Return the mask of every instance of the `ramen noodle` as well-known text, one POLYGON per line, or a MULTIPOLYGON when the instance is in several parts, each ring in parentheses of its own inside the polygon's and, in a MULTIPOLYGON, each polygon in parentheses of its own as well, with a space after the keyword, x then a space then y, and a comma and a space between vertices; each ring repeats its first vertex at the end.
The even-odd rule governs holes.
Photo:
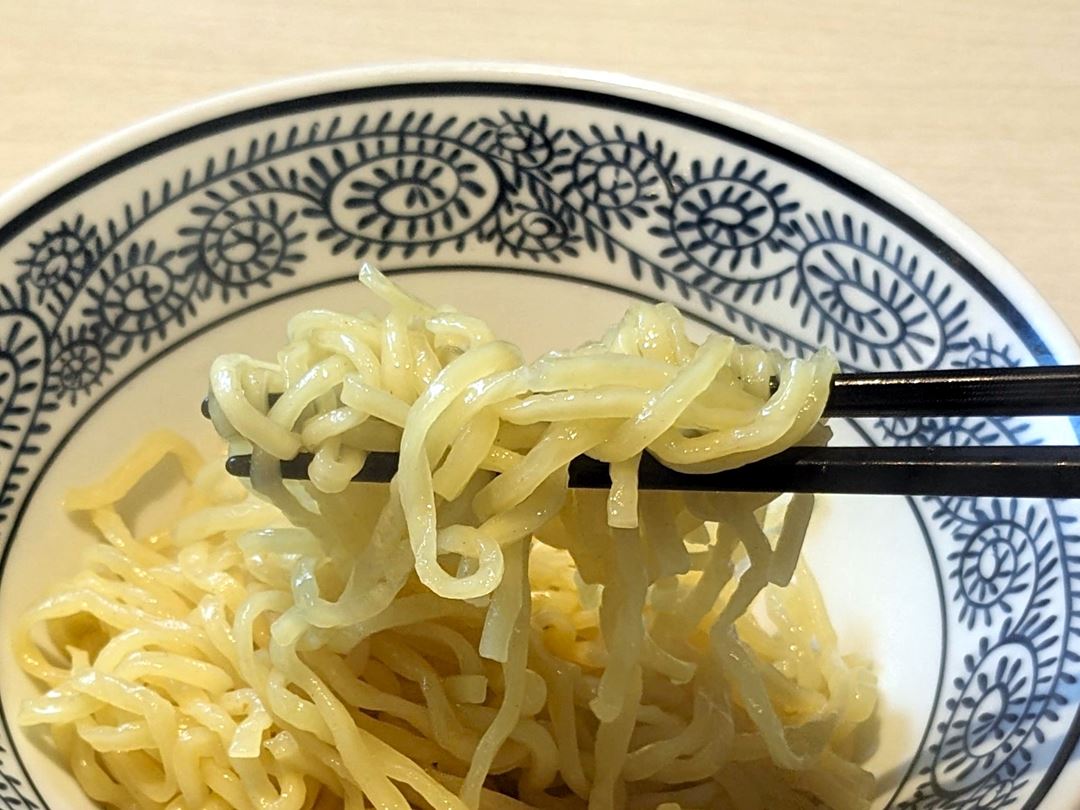
POLYGON ((875 681, 868 662, 842 654, 814 579, 799 557, 812 506, 812 496, 638 491, 637 468, 643 452, 680 471, 703 473, 737 466, 827 434, 819 423, 835 362, 825 353, 793 360, 716 335, 694 343, 674 307, 636 305, 598 341, 529 362, 475 317, 421 302, 367 266, 360 279, 390 306, 386 313, 301 312, 288 323, 286 344, 271 362, 228 353, 211 367, 211 416, 233 452, 252 452, 251 486, 225 474, 222 457, 204 458, 172 432, 151 433, 103 482, 71 493, 65 507, 92 526, 101 541, 87 550, 83 568, 22 617, 15 633, 18 660, 46 690, 22 706, 20 723, 49 726, 56 747, 90 799, 115 808, 391 809, 636 808, 865 808, 874 779, 856 763, 860 730, 875 708, 875 681), (138 483, 172 469, 183 481, 183 504, 149 531, 140 530, 138 483), (569 490, 567 464, 583 453, 610 465, 610 491, 569 490), (398 472, 389 485, 350 482, 372 452, 399 452, 398 472), (279 461, 310 453, 306 482, 282 480, 279 461))

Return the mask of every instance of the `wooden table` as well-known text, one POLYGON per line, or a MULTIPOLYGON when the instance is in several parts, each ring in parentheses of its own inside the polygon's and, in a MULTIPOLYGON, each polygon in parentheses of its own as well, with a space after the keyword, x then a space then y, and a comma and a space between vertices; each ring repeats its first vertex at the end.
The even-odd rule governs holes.
POLYGON ((664 10, 656 0, 546 0, 527 4, 500 0, 318 0, 292 3, 276 0, 44 0, 0 0, 0 189, 90 140, 173 106, 226 90, 292 74, 373 62, 439 59, 495 59, 568 64, 622 71, 727 97, 792 120, 853 148, 914 183, 968 222, 1028 275, 1076 332, 1080 330, 1080 295, 1073 275, 1080 258, 1080 1, 1048 0, 1031 5, 1010 0, 866 0, 673 0, 664 10))

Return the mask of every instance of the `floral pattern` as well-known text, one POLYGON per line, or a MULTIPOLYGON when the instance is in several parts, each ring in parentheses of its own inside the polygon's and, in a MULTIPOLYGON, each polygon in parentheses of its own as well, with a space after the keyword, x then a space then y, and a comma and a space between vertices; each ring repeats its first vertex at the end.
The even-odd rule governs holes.
MULTIPOLYGON (((309 126, 269 116, 255 137, 148 190, 114 219, 46 214, 16 237, 21 253, 0 289, 0 524, 15 514, 32 473, 29 463, 60 409, 79 413, 116 382, 119 367, 165 347, 200 317, 203 302, 256 298, 300 278, 313 254, 394 262, 447 261, 462 253, 501 257, 522 267, 568 265, 580 258, 603 261, 614 284, 642 287, 702 314, 720 327, 794 353, 828 344, 847 369, 1008 366, 1019 364, 1023 338, 972 330, 973 297, 951 281, 955 274, 912 236, 857 204, 821 209, 795 191, 808 178, 785 163, 714 137, 708 154, 680 155, 649 130, 645 120, 580 124, 591 108, 583 103, 576 115, 537 99, 472 117, 438 114, 410 101, 358 103, 354 121, 335 111, 309 126), (794 310, 798 317, 773 323, 767 311, 777 301, 794 310)), ((1080 623, 1073 612, 1080 586, 1080 544, 1066 503, 954 498, 922 500, 913 505, 932 526, 946 593, 946 621, 972 632, 955 636, 947 657, 961 662, 946 676, 928 733, 892 803, 903 808, 1003 807, 1026 801, 1046 776, 1031 773, 1048 724, 1078 709, 1065 695, 1080 672, 1080 623)), ((1039 440, 1023 419, 882 419, 862 430, 869 441, 910 445, 1020 443, 1039 440)), ((26 792, 33 782, 0 746, 0 802, 10 807, 40 807, 26 792)))
POLYGON ((270 195, 264 202, 254 196, 244 199, 242 203, 209 212, 202 225, 183 229, 182 234, 193 237, 192 241, 177 250, 180 257, 195 256, 184 271, 203 279, 202 293, 204 297, 214 288, 220 289, 226 301, 233 292, 245 298, 251 287, 270 287, 274 275, 292 276, 305 256, 297 247, 307 235, 299 226, 299 215, 297 211, 281 212, 277 199, 270 195))

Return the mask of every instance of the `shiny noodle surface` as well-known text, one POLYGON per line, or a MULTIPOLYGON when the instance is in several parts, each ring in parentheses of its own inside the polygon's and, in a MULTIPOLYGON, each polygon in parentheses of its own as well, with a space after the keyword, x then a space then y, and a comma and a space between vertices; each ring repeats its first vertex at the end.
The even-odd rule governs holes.
POLYGON ((842 654, 815 582, 798 557, 813 503, 810 496, 637 492, 636 467, 642 452, 691 472, 731 467, 824 435, 819 421, 834 363, 827 354, 792 360, 713 334, 697 345, 674 307, 636 305, 595 343, 528 362, 477 318, 417 300, 367 266, 360 279, 390 305, 384 314, 300 313, 289 322, 286 344, 271 361, 224 354, 211 368, 215 424, 235 450, 254 453, 251 488, 223 473, 221 458, 202 459, 186 441, 166 431, 149 435, 102 483, 71 493, 65 506, 98 533, 81 570, 20 619, 15 637, 18 660, 45 690, 21 708, 20 723, 49 726, 55 744, 89 797, 109 807, 185 809, 474 808, 868 808, 874 779, 854 762, 861 729, 874 710, 876 687, 868 662, 842 654), (183 481, 182 504, 148 530, 138 529, 139 482, 171 472, 183 481), (610 493, 568 491, 565 465, 582 452, 612 464, 610 493), (349 484, 368 451, 400 450, 400 471, 390 486, 349 484), (313 452, 309 484, 281 481, 275 461, 313 452))

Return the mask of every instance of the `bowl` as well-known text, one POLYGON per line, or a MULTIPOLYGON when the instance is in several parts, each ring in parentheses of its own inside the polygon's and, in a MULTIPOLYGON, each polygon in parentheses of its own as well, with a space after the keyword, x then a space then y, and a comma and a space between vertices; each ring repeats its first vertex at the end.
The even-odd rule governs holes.
MULTIPOLYGON (((213 445, 197 413, 209 360, 223 349, 270 353, 290 313, 313 306, 359 309, 368 301, 354 278, 360 261, 373 261, 419 295, 479 313, 531 353, 591 337, 634 299, 671 301, 700 325, 797 355, 827 345, 847 370, 973 368, 1078 362, 1078 344, 1020 274, 956 219, 886 171, 792 125, 725 102, 628 78, 562 69, 488 65, 440 65, 347 71, 269 85, 182 109, 92 145, 9 192, 0 204, 0 801, 11 808, 90 807, 67 774, 12 722, 16 705, 34 689, 9 654, 11 621, 58 577, 75 570, 87 534, 62 514, 63 491, 96 478, 144 432, 166 424, 213 445)), ((845 647, 873 658, 883 695, 866 764, 879 777, 875 808, 1073 807, 1080 788, 1080 760, 1072 753, 1080 733, 1080 544, 1077 502, 996 498, 828 497, 816 511, 806 549, 845 647)), ((1080 423, 1066 419, 917 419, 854 420, 836 426, 840 442, 906 445, 1076 443, 1080 423)))

